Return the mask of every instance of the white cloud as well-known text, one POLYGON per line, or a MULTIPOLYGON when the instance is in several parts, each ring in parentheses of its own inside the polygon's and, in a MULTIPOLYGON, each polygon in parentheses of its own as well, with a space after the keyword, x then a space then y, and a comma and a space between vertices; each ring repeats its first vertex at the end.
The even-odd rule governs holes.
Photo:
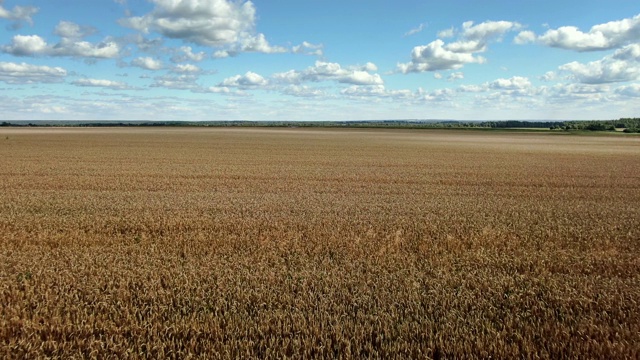
POLYGON ((532 85, 528 78, 519 76, 515 76, 508 79, 503 78, 492 81, 494 82, 489 83, 489 87, 493 89, 508 90, 519 90, 523 89, 530 88, 532 85))
POLYGON ((381 85, 384 83, 380 75, 370 73, 377 70, 377 66, 372 63, 368 63, 362 66, 356 66, 343 68, 340 64, 320 61, 316 61, 314 66, 308 68, 302 71, 291 70, 287 72, 274 74, 273 78, 277 81, 294 84, 298 84, 305 82, 336 81, 340 83, 359 85, 381 85))
POLYGON ((542 35, 538 37, 538 41, 548 46, 578 51, 592 51, 612 49, 627 45, 640 39, 640 14, 633 17, 597 25, 593 26, 588 32, 583 32, 575 26, 564 26, 557 29, 550 29, 542 35))
POLYGON ((57 56, 73 56, 91 58, 97 58, 110 59, 119 56, 120 48, 116 42, 112 41, 105 41, 98 44, 94 44, 84 41, 66 41, 63 38, 63 41, 56 45, 52 53, 57 56))
POLYGON ((486 93, 490 92, 492 97, 504 97, 504 98, 516 96, 517 97, 540 95, 541 88, 535 88, 528 78, 519 76, 515 76, 510 78, 501 78, 480 84, 468 85, 461 85, 454 91, 461 93, 486 93))
MULTIPOLYGON (((311 44, 307 42, 289 49, 284 47, 271 45, 264 34, 255 32, 256 18, 256 10, 253 2, 244 0, 148 0, 155 5, 152 11, 142 16, 129 17, 118 20, 120 24, 140 31, 144 33, 155 32, 169 38, 177 39, 204 46, 222 48, 214 51, 213 58, 220 58, 232 57, 245 52, 255 52, 269 54, 291 52, 322 56, 322 46, 311 44)), ((173 62, 179 62, 179 57, 173 62)), ((190 61, 197 61, 191 57, 190 61)))
POLYGON ((353 98, 365 98, 374 97, 381 98, 404 99, 412 100, 416 98, 417 94, 412 92, 409 90, 392 90, 386 89, 385 85, 363 86, 357 85, 353 85, 339 91, 341 94, 353 98))
POLYGON ((26 22, 33 25, 32 16, 36 14, 39 10, 37 7, 29 6, 15 6, 10 10, 9 10, 2 6, 3 0, 0 3, 0 18, 11 20, 19 22, 26 22))
POLYGON ((433 77, 436 79, 442 79, 442 77, 443 77, 441 73, 435 72, 434 71, 433 77))
POLYGON ((314 44, 304 41, 302 44, 292 47, 292 52, 296 54, 303 54, 308 55, 323 56, 323 51, 324 45, 322 44, 314 44))
POLYGON ((245 35, 241 36, 240 40, 237 46, 232 47, 232 51, 239 52, 256 52, 269 54, 274 53, 284 53, 289 50, 285 48, 280 46, 274 46, 270 45, 263 34, 258 34, 250 36, 245 35))
POLYGON ((198 73, 202 72, 202 68, 201 70, 198 66, 191 64, 179 64, 174 67, 173 67, 172 71, 178 73, 198 73))
POLYGON ((197 90, 194 92, 205 93, 210 93, 228 95, 242 95, 245 93, 234 92, 229 88, 228 87, 220 86, 212 86, 214 87, 202 88, 197 90))
POLYGON ((618 50, 612 55, 607 56, 600 60, 590 62, 585 64, 574 61, 560 66, 559 70, 568 74, 573 80, 587 84, 598 84, 631 81, 636 80, 640 78, 640 44, 633 44, 624 47, 618 50))
POLYGON ((233 54, 228 51, 226 50, 218 50, 213 53, 213 58, 218 59, 226 58, 231 56, 234 55, 233 56, 237 55, 235 53, 233 54))
POLYGON ((428 93, 422 95, 422 99, 431 102, 448 102, 453 100, 453 96, 455 92, 453 89, 444 88, 446 89, 438 89, 428 93))
POLYGON ((25 56, 43 54, 50 51, 50 48, 44 39, 37 35, 17 35, 13 37, 11 45, 3 47, 3 51, 17 56, 25 56))
POLYGON ((594 104, 611 101, 610 91, 610 87, 606 85, 570 84, 557 84, 551 88, 546 99, 547 102, 551 104, 573 104, 573 106, 580 104, 584 105, 589 104, 594 104))
POLYGON ((630 84, 632 85, 623 86, 616 89, 615 88, 615 93, 626 97, 640 97, 640 84, 630 84))
POLYGON ((453 52, 460 53, 469 53, 482 52, 486 51, 487 47, 486 42, 478 40, 461 40, 445 45, 445 49, 453 52))
POLYGON ((387 96, 387 91, 384 85, 370 86, 362 86, 354 85, 347 88, 341 90, 340 94, 356 97, 367 97, 372 96, 383 97, 387 96))
POLYGON ((514 39, 514 43, 519 44, 524 44, 533 42, 536 40, 536 36, 534 32, 526 30, 527 31, 521 31, 514 39))
POLYGON ((606 93, 610 91, 610 87, 607 85, 598 84, 594 85, 586 84, 559 84, 553 87, 555 94, 563 96, 570 95, 582 95, 601 94, 606 93))
POLYGON ((383 84, 382 78, 377 74, 371 74, 365 71, 357 70, 339 78, 337 82, 343 83, 361 85, 379 85, 383 84))
POLYGON ((323 90, 316 88, 309 87, 305 85, 290 85, 282 89, 282 93, 287 95, 299 97, 326 97, 327 95, 323 90))
POLYGON ((359 68, 363 71, 373 72, 378 71, 378 66, 371 62, 367 62, 366 64, 359 68))
POLYGON ((254 88, 266 86, 269 82, 259 74, 249 71, 244 75, 236 75, 228 78, 222 81, 217 87, 235 87, 245 89, 250 88, 254 88))
POLYGON ((418 26, 417 27, 410 30, 405 33, 404 36, 405 37, 411 36, 419 33, 422 32, 425 26, 425 24, 423 23, 418 26))
POLYGON ((485 42, 492 38, 499 37, 510 31, 516 30, 521 28, 520 24, 516 22, 504 21, 489 21, 474 25, 472 21, 463 23, 462 37, 471 40, 477 40, 483 42, 485 42))
POLYGON ((540 80, 547 82, 553 81, 557 79, 557 74, 553 71, 549 71, 540 77, 540 80))
POLYGON ((476 57, 469 53, 460 53, 444 48, 444 42, 438 39, 424 46, 418 46, 413 48, 411 62, 398 64, 398 69, 403 73, 434 71, 457 69, 461 68, 464 64, 473 63, 484 63, 485 59, 479 56, 476 57))
POLYGON ((57 45, 50 45, 44 39, 37 35, 15 35, 10 45, 3 46, 2 50, 6 53, 18 56, 63 56, 105 59, 118 57, 120 51, 120 47, 115 41, 107 40, 97 44, 93 44, 85 41, 78 41, 68 38, 63 38, 57 45))
MULTIPOLYGON (((237 43, 227 46, 226 49, 218 50, 213 53, 213 58, 220 59, 220 58, 235 57, 241 53, 250 52, 264 53, 266 54, 285 53, 291 51, 284 47, 270 45, 263 34, 253 35, 248 35, 244 34, 237 43)), ((321 50, 316 51, 321 54, 321 50)), ((293 52, 296 47, 291 50, 293 52)))
POLYGON ((458 90, 456 91, 461 92, 478 93, 483 92, 487 90, 488 86, 486 84, 484 85, 462 85, 456 89, 458 90))
POLYGON ((177 63, 187 61, 199 62, 205 59, 205 52, 200 52, 194 53, 192 48, 188 46, 183 46, 178 49, 180 51, 170 59, 172 62, 177 63))
POLYGON ((139 67, 148 70, 157 70, 162 69, 162 62, 158 60, 154 59, 150 57, 141 57, 134 59, 131 63, 131 65, 139 67))
MULTIPOLYGON (((460 38, 454 42, 446 44, 443 40, 438 39, 426 45, 418 46, 414 47, 411 54, 411 62, 398 64, 398 70, 403 73, 407 73, 431 71, 450 70, 461 69, 465 64, 474 63, 483 63, 487 60, 480 56, 474 56, 474 54, 487 51, 487 44, 494 39, 500 40, 505 33, 522 28, 519 23, 506 21, 489 21, 474 25, 474 22, 469 21, 462 24, 462 28, 459 33, 460 38)), ((453 29, 439 32, 439 37, 450 37, 457 32, 453 29)))
POLYGON ((0 62, 0 81, 11 84, 53 83, 60 82, 67 76, 67 71, 60 67, 41 66, 22 63, 0 62))
POLYGON ((461 80, 459 79, 464 79, 464 73, 462 72, 453 72, 448 76, 447 80, 452 81, 461 80))
POLYGON ((454 36, 456 32, 454 28, 452 26, 452 28, 440 31, 437 34, 438 38, 450 38, 454 36))
POLYGON ((91 35, 96 33, 98 31, 94 28, 89 26, 81 26, 75 23, 66 21, 61 21, 54 30, 54 34, 55 34, 63 38, 74 39, 80 39, 91 35))
POLYGON ((114 81, 102 79, 80 79, 75 81, 71 82, 73 85, 85 87, 99 87, 113 89, 117 90, 130 89, 131 87, 125 83, 121 82, 114 81))
POLYGON ((240 40, 242 34, 251 31, 255 25, 255 7, 251 1, 203 0, 149 0, 156 6, 152 12, 140 17, 131 17, 120 20, 121 24, 147 33, 152 30, 170 38, 180 39, 202 45, 217 46, 232 44, 240 40))
POLYGON ((167 75, 156 77, 154 78, 154 82, 150 87, 158 87, 176 90, 189 90, 196 91, 201 88, 196 82, 198 79, 198 77, 192 74, 182 74, 177 76, 171 75, 167 75))

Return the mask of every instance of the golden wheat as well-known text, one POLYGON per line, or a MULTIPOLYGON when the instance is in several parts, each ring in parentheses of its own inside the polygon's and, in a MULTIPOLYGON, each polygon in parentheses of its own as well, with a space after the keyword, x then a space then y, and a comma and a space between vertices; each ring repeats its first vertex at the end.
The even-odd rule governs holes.
POLYGON ((249 129, 198 129, 0 129, 0 358, 12 358, 586 358, 639 358, 640 349, 640 142, 637 138, 444 131, 249 129))

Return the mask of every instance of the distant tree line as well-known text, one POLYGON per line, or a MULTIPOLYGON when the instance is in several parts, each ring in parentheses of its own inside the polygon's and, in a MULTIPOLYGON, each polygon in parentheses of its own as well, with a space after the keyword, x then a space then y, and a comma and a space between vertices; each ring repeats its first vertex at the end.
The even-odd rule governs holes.
POLYGON ((497 128, 551 128, 559 126, 564 126, 565 122, 549 121, 526 121, 509 120, 505 121, 490 121, 481 123, 480 126, 484 127, 497 128))
POLYGON ((531 121, 518 121, 514 120, 502 121, 489 121, 480 123, 479 126, 499 129, 502 128, 548 128, 551 130, 562 130, 569 131, 573 130, 584 131, 616 131, 616 129, 624 129, 623 131, 627 133, 640 133, 640 118, 622 118, 617 120, 603 120, 581 121, 576 120, 572 121, 551 122, 539 121, 541 122, 531 121))
POLYGON ((640 118, 622 118, 617 120, 604 120, 582 121, 578 120, 566 121, 522 121, 518 120, 496 121, 466 121, 444 120, 374 120, 352 121, 221 121, 108 121, 40 121, 34 122, 18 121, 13 123, 6 121, 1 122, 0 126, 30 126, 81 127, 228 127, 336 127, 359 128, 412 128, 416 129, 427 128, 454 129, 458 128, 497 129, 533 128, 570 131, 615 131, 622 128, 625 133, 640 133, 640 118))
POLYGON ((586 121, 574 121, 566 122, 562 129, 567 130, 577 130, 600 131, 616 131, 616 129, 622 129, 626 133, 636 133, 640 132, 640 118, 623 118, 616 120, 608 120, 586 121))

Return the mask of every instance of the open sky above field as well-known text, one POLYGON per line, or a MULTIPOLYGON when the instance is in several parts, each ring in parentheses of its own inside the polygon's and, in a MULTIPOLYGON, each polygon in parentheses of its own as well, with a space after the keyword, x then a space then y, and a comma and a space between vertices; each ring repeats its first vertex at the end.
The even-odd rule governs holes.
POLYGON ((419 1, 415 0, 252 0, 0 0, 0 118, 11 120, 52 119, 233 120, 482 119, 608 119, 640 115, 640 2, 633 0, 486 0, 419 1))

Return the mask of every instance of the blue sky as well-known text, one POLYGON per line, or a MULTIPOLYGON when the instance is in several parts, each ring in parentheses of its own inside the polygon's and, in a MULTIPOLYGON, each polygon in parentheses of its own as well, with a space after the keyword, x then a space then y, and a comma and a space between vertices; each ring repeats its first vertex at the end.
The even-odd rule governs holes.
POLYGON ((579 1, 548 0, 491 1, 271 0, 0 0, 0 119, 13 120, 134 120, 311 120, 414 119, 448 119, 471 120, 496 119, 609 119, 640 116, 640 4, 637 0, 579 1))

